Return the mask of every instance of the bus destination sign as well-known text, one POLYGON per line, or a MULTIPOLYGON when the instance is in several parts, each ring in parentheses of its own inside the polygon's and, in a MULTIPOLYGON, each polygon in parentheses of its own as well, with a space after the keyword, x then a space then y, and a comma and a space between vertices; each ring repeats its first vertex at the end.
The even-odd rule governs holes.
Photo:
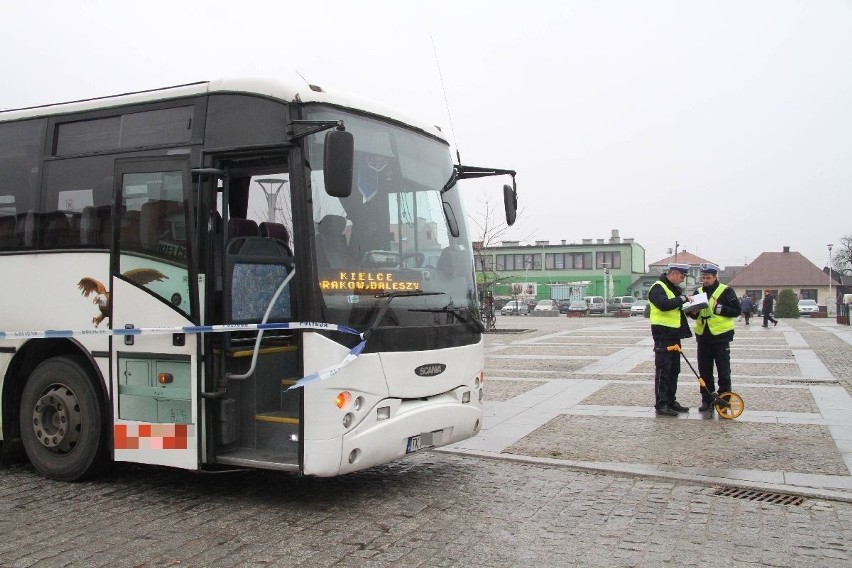
POLYGON ((334 292, 362 294, 369 294, 398 291, 416 291, 421 289, 421 283, 420 274, 415 271, 358 271, 332 270, 321 270, 319 281, 320 289, 324 292, 334 292))

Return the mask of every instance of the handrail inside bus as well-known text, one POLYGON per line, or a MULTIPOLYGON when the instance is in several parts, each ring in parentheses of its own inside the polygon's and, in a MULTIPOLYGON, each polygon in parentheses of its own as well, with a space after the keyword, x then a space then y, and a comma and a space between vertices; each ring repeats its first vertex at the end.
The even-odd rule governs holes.
MULTIPOLYGON (((254 373, 262 339, 265 330, 261 329, 258 332, 253 351, 250 367, 244 374, 236 374, 226 373, 225 378, 229 380, 243 380, 249 377, 254 373)), ((282 282, 278 287, 272 297, 261 321, 262 325, 266 323, 278 298, 295 274, 296 270, 294 268, 282 282)))

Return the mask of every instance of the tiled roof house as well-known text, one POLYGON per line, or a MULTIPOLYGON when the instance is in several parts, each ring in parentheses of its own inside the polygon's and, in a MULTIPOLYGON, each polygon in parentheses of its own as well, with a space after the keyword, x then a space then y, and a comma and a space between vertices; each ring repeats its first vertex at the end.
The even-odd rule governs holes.
POLYGON ((684 288, 691 289, 695 287, 698 281, 699 269, 700 265, 709 261, 687 251, 683 251, 675 255, 661 259, 650 264, 648 268, 648 272, 635 280, 631 285, 631 290, 636 297, 647 298, 647 294, 650 287, 660 276, 664 272, 666 272, 669 264, 672 263, 690 264, 690 271, 685 282, 684 288))
MULTIPOLYGON (((769 288, 776 297, 779 290, 787 288, 797 293, 800 298, 811 298, 824 307, 829 293, 829 276, 800 253, 792 251, 786 245, 781 252, 763 252, 756 259, 730 280, 727 284, 737 291, 738 297, 747 293, 758 299, 762 297, 764 289, 769 288)), ((833 282, 831 286, 837 286, 837 282, 833 282)))

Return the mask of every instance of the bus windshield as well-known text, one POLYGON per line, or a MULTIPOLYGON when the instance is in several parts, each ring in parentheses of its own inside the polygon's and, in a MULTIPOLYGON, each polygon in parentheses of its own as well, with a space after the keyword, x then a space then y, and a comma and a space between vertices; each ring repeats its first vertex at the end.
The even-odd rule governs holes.
MULTIPOLYGON (((347 131, 353 133, 355 144, 353 191, 349 198, 341 199, 325 194, 322 169, 313 169, 311 175, 317 271, 327 319, 331 323, 345 324, 361 329, 371 324, 379 309, 394 296, 379 326, 415 326, 469 325, 478 315, 471 251, 458 191, 454 189, 441 195, 440 190, 453 171, 448 144, 431 137, 377 120, 325 108, 312 108, 306 117, 312 120, 343 120, 347 131), (448 227, 445 210, 459 222, 459 235, 454 237, 448 227)), ((308 157, 313 168, 321 168, 324 134, 311 135, 308 157)))

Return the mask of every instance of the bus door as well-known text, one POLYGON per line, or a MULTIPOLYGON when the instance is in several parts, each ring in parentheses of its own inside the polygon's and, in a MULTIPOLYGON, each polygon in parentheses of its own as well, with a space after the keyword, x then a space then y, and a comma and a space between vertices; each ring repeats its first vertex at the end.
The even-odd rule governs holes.
POLYGON ((113 213, 113 252, 111 265, 111 320, 113 329, 164 328, 154 332, 112 337, 111 351, 114 434, 114 460, 164 465, 196 470, 199 464, 198 335, 169 331, 191 325, 198 308, 198 287, 191 270, 192 210, 186 207, 190 193, 189 161, 172 158, 165 159, 117 161, 115 176, 116 203, 113 213))

